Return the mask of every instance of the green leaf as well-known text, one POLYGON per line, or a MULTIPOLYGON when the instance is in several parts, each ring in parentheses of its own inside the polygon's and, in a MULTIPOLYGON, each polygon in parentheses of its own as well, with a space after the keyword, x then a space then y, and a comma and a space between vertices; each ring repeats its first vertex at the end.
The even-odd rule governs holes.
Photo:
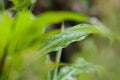
POLYGON ((0 42, 0 46, 5 47, 6 44, 8 44, 8 42, 10 39, 11 32, 11 28, 13 21, 12 17, 11 19, 7 14, 1 14, 0 27, 0 39, 1 37, 0 42), (7 21, 7 25, 6 23, 7 21))
POLYGON ((12 9, 19 10, 21 10, 22 8, 26 8, 31 5, 29 4, 32 4, 33 0, 9 0, 13 2, 14 6, 12 9))
POLYGON ((10 52, 14 51, 15 49, 19 51, 26 48, 26 46, 27 48, 29 44, 35 39, 37 39, 35 38, 41 36, 41 34, 43 34, 40 28, 41 27, 37 27, 33 25, 34 21, 35 21, 35 17, 28 11, 20 11, 22 12, 18 12, 14 19, 14 21, 12 27, 12 32, 10 33, 13 33, 9 36, 11 36, 10 40, 11 38, 10 43, 10 52))
POLYGON ((58 75, 58 79, 56 80, 77 80, 77 78, 78 78, 80 74, 85 73, 89 73, 95 71, 97 68, 97 66, 93 64, 88 62, 82 58, 78 58, 75 62, 76 63, 70 64, 72 65, 66 66, 61 68, 59 74, 58 75))
POLYGON ((45 27, 49 25, 64 21, 65 20, 71 20, 81 22, 87 22, 88 18, 88 17, 82 14, 73 13, 73 12, 59 11, 55 11, 57 12, 47 12, 42 14, 38 16, 35 24, 39 25, 37 26, 45 27), (39 23, 41 24, 38 24, 39 23))
POLYGON ((90 33, 97 32, 95 31, 96 29, 94 26, 85 24, 86 25, 80 24, 82 25, 78 25, 65 30, 66 31, 61 32, 61 33, 46 37, 47 38, 42 37, 44 38, 41 37, 40 48, 39 47, 40 52, 39 50, 38 54, 41 53, 39 54, 46 53, 53 51, 57 51, 59 48, 63 48, 67 46, 71 43, 77 41, 84 40, 82 39, 86 38, 90 33))

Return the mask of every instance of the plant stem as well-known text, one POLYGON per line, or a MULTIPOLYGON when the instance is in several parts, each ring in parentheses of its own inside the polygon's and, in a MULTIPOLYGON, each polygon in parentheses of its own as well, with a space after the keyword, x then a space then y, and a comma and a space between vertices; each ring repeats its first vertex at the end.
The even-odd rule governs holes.
MULTIPOLYGON (((60 62, 60 60, 62 52, 62 48, 60 48, 57 52, 56 58, 56 62, 57 66, 56 65, 53 77, 53 80, 57 80, 57 76, 59 65, 58 65, 60 62)), ((65 27, 64 28, 64 23, 63 21, 61 28, 61 32, 63 32, 65 27)))
POLYGON ((62 49, 59 49, 57 53, 56 59, 56 63, 57 65, 54 72, 53 79, 53 80, 57 80, 58 67, 58 65, 60 61, 62 49))
POLYGON ((49 69, 47 76, 47 80, 51 80, 51 74, 49 69))

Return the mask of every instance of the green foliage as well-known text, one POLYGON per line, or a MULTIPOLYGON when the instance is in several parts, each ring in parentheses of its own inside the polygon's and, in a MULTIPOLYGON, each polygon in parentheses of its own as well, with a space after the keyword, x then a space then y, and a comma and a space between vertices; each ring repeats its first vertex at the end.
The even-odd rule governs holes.
POLYGON ((23 9, 23 11, 16 13, 18 14, 14 17, 16 18, 10 18, 5 14, 3 15, 5 15, 1 23, 2 23, 1 26, 1 34, 0 34, 2 39, 1 41, 1 45, 4 45, 4 48, 7 43, 11 44, 10 45, 10 51, 19 51, 26 48, 30 47, 30 45, 35 44, 31 42, 36 41, 38 41, 38 43, 36 42, 34 43, 39 44, 40 41, 39 40, 44 33, 45 29, 45 25, 46 26, 65 20, 66 19, 76 20, 75 19, 79 21, 84 20, 84 18, 82 19, 80 15, 74 13, 64 12, 57 12, 58 20, 56 17, 56 19, 52 19, 52 18, 55 14, 56 12, 52 12, 51 14, 48 14, 49 12, 45 14, 41 15, 43 16, 37 17, 33 16, 29 11, 24 11, 23 9), (68 13, 68 16, 63 16, 64 13, 68 13), (6 25, 6 21, 8 22, 6 25), (78 17, 79 15, 79 19, 78 17), (48 19, 49 18, 51 19, 48 19), (3 36, 4 35, 6 36, 3 36), (13 49, 15 50, 12 50, 13 49))
POLYGON ((38 53, 47 53, 52 51, 56 51, 60 49, 61 48, 63 48, 67 46, 71 43, 77 41, 83 40, 84 39, 91 33, 97 32, 100 31, 96 29, 93 25, 92 25, 83 24, 79 25, 69 28, 62 32, 61 33, 46 37, 45 39, 43 35, 43 39, 41 39, 40 46, 40 52, 38 53))
MULTIPOLYGON (((61 11, 62 12, 47 12, 40 15, 36 16, 33 15, 30 10, 27 10, 28 6, 34 3, 36 1, 34 0, 11 0, 14 4, 14 8, 10 8, 18 11, 14 17, 10 18, 8 14, 5 12, 0 14, 0 19, 1 17, 0 24, 0 65, 0 78, 3 80, 7 79, 12 80, 46 80, 46 76, 47 72, 53 68, 53 64, 48 62, 52 62, 50 61, 45 62, 45 59, 43 59, 46 55, 48 56, 47 52, 48 53, 54 51, 58 51, 63 48, 67 47, 70 44, 76 41, 80 41, 86 38, 88 35, 93 34, 98 34, 108 38, 112 41, 115 37, 110 37, 114 35, 111 31, 103 26, 97 26, 89 24, 81 24, 68 28, 63 31, 57 30, 46 31, 47 27, 48 27, 53 24, 57 23, 62 22, 65 20, 71 20, 79 22, 86 22, 90 19, 88 17, 82 14, 77 14, 77 13, 61 11), (40 56, 40 55, 45 55, 41 57, 40 56), (36 76, 35 77, 35 78, 32 77, 36 76)), ((58 75, 58 80, 77 80, 78 76, 83 73, 86 73, 91 72, 96 70, 96 66, 86 61, 82 58, 79 58, 75 63, 67 65, 64 67, 60 69, 60 73, 58 75)), ((55 63, 58 64, 59 66, 59 63, 55 63)))
POLYGON ((31 5, 29 4, 31 4, 35 1, 33 0, 9 0, 13 2, 14 6, 12 9, 16 10, 20 10, 25 8, 29 6, 31 5))
POLYGON ((61 68, 59 74, 58 75, 58 79, 56 80, 77 80, 80 74, 85 73, 90 73, 96 70, 97 68, 98 67, 93 64, 88 62, 82 58, 79 58, 72 64, 61 68))
POLYGON ((45 27, 43 26, 50 25, 51 24, 60 22, 66 20, 71 20, 79 22, 87 22, 89 18, 86 16, 82 14, 77 14, 73 12, 57 11, 55 12, 49 12, 39 15, 41 16, 36 16, 38 17, 37 22, 38 24, 38 22, 42 22, 42 23, 38 25, 45 27))
MULTIPOLYGON (((20 11, 16 14, 14 18, 10 18, 7 13, 5 13, 1 14, 0 31, 0 38, 1 36, 0 43, 0 53, 1 51, 0 58, 3 59, 5 61, 4 66, 4 70, 0 76, 2 76, 1 80, 8 76, 10 75, 9 73, 8 75, 9 70, 12 70, 13 72, 11 75, 14 75, 14 73, 17 73, 17 75, 13 77, 11 77, 9 78, 14 80, 17 79, 21 79, 19 78, 23 76, 22 75, 18 75, 19 72, 26 67, 26 62, 29 66, 29 62, 31 64, 35 61, 39 59, 37 58, 33 61, 29 60, 34 57, 35 59, 35 56, 33 56, 35 51, 39 52, 40 50, 40 54, 47 53, 53 51, 54 51, 60 47, 65 47, 71 43, 75 41, 81 40, 90 34, 91 31, 72 30, 73 28, 68 29, 65 31, 61 33, 59 32, 61 31, 51 31, 47 33, 45 33, 45 28, 49 25, 66 20, 70 20, 83 21, 87 20, 87 18, 78 14, 74 13, 66 12, 57 12, 57 16, 56 14, 55 16, 56 12, 50 12, 43 14, 40 16, 36 17, 29 12, 30 11, 23 9, 25 10, 20 11), (64 41, 64 44, 55 44, 60 42, 62 42, 60 41, 64 41), (27 58, 26 55, 32 55, 31 57, 27 58), (3 58, 2 58, 5 53, 7 55, 3 58), (52 43, 54 39, 55 39, 55 43, 52 43), (53 19, 53 16, 57 18, 53 19), (62 14, 66 14, 65 18, 64 15, 62 14), (48 45, 48 44, 50 44, 49 48, 48 45), (45 48, 45 52, 43 51, 45 48), (11 66, 10 68, 11 64, 12 66, 12 69, 11 66), (12 64, 14 63, 14 65, 12 65, 12 64), (7 25, 6 23, 7 21, 7 25), (72 35, 71 33, 72 31, 72 35), (47 46, 48 48, 46 48, 47 46), (25 60, 27 61, 24 61, 25 60)), ((77 29, 81 28, 81 26, 80 25, 77 29)))

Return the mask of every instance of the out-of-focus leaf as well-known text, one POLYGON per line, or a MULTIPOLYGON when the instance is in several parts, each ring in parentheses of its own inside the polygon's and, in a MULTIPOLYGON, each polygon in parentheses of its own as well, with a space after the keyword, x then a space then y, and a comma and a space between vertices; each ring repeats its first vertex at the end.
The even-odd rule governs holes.
POLYGON ((75 61, 76 62, 68 66, 66 66, 60 69, 60 71, 58 75, 58 79, 56 80, 77 80, 77 78, 78 78, 80 74, 84 73, 88 73, 92 72, 96 70, 97 66, 93 64, 88 62, 82 58, 79 58, 75 61))
POLYGON ((13 2, 14 6, 12 9, 19 10, 21 10, 23 8, 28 8, 26 7, 31 6, 29 5, 35 1, 32 0, 9 0, 13 2))
POLYGON ((39 19, 36 20, 36 24, 40 26, 43 27, 45 27, 49 25, 64 21, 65 20, 71 20, 81 22, 87 22, 88 18, 88 17, 82 14, 79 14, 71 12, 61 11, 57 11, 59 12, 47 12, 42 14, 37 17, 39 19), (38 23, 39 23, 40 24, 38 24, 38 23))
POLYGON ((13 21, 13 19, 9 18, 10 17, 6 14, 1 14, 0 27, 0 46, 5 47, 6 44, 8 44, 8 42, 10 39, 11 32, 11 28, 13 21), (6 24, 6 22, 7 22, 7 23, 6 24))
POLYGON ((2 58, 4 47, 5 49, 5 46, 8 42, 9 38, 8 38, 10 34, 10 29, 9 31, 12 21, 12 19, 10 22, 10 18, 5 14, 5 15, 0 14, 0 60, 2 58), (6 23, 7 21, 7 25, 6 23), (6 26, 7 26, 7 27, 6 28, 6 26))
POLYGON ((10 48, 8 49, 12 52, 15 50, 20 50, 25 48, 28 47, 28 46, 33 39, 34 41, 34 39, 42 34, 43 34, 40 28, 41 27, 35 27, 33 24, 35 20, 34 16, 28 11, 20 11, 22 12, 18 12, 14 19, 14 21, 12 27, 12 32, 11 36, 10 40, 11 38, 10 44, 10 48))

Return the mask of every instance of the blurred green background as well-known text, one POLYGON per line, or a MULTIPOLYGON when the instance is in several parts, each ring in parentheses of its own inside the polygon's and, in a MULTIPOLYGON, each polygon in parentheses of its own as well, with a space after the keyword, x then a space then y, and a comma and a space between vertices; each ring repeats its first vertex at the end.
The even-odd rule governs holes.
MULTIPOLYGON (((87 74, 88 73, 82 74, 80 75, 78 80, 119 80, 120 78, 120 34, 120 0, 37 0, 32 9, 32 13, 36 16, 41 14, 45 12, 52 11, 69 11, 81 14, 83 14, 89 17, 90 19, 87 21, 83 21, 79 22, 67 20, 68 21, 64 21, 65 27, 76 25, 79 23, 92 23, 99 26, 103 26, 106 27, 112 31, 115 35, 110 37, 112 38, 117 36, 117 39, 113 39, 115 40, 113 42, 109 40, 109 39, 105 37, 92 34, 82 41, 73 43, 68 46, 68 47, 63 49, 62 53, 61 62, 68 63, 69 63, 73 62, 76 58, 81 57, 82 57, 86 60, 97 65, 98 65, 102 66, 95 72, 87 74)), ((47 70, 51 69, 53 65, 43 63, 42 58, 40 61, 36 61, 32 66, 24 68, 26 69, 22 73, 23 69, 19 69, 19 70, 20 71, 16 72, 16 70, 11 72, 14 74, 16 74, 16 75, 9 74, 11 80, 18 80, 18 76, 19 78, 19 80, 45 80, 44 78, 47 71, 47 70), (39 75, 42 78, 40 79, 38 78, 39 75), (12 79, 11 75, 12 76, 16 78, 12 79), (20 75, 24 77, 21 77, 19 76, 20 75)), ((5 10, 11 15, 15 14, 15 11, 13 10, 8 10, 14 5, 10 2, 7 1, 9 0, 5 0, 4 3, 5 10)), ((59 23, 51 25, 51 27, 47 29, 48 31, 52 29, 60 29, 61 25, 61 23, 59 23)), ((54 62, 55 58, 55 52, 51 52, 50 55, 52 61, 54 62)), ((20 66, 21 64, 21 59, 20 61, 18 57, 18 61, 16 60, 17 64, 18 63, 15 67, 20 66)), ((28 58, 28 62, 29 60, 32 61, 27 56, 29 55, 30 57, 30 54, 25 54, 23 59, 24 59, 28 58)), ((0 7, 1 13, 2 11, 2 0, 0 2, 0 7)), ((24 55, 20 55, 18 56, 22 56, 24 55)), ((10 57, 7 58, 10 59, 10 57)), ((1 52, 0 55, 1 57, 1 52)), ((26 63, 22 64, 23 65, 26 63)), ((0 17, 1 19, 1 15, 0 17)))

